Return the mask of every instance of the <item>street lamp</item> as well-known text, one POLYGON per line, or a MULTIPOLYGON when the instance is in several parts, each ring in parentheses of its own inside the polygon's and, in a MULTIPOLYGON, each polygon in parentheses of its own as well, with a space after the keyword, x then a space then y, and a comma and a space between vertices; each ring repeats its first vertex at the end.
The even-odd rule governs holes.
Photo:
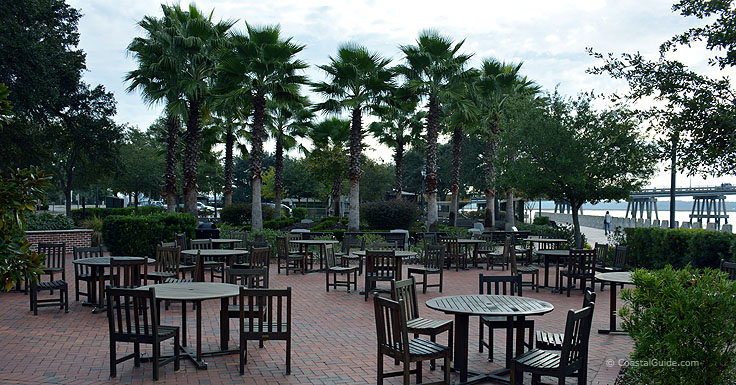
POLYGON ((426 169, 423 167, 421 170, 421 177, 422 175, 421 184, 420 199, 422 212, 424 213, 425 209, 424 201, 425 185, 426 173, 426 169))

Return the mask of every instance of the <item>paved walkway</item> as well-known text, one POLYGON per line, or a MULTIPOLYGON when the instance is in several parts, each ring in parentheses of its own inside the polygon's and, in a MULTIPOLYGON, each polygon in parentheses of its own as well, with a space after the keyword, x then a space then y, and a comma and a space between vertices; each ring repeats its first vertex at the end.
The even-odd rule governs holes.
MULTIPOLYGON (((283 342, 266 342, 265 348, 259 349, 257 343, 251 343, 245 376, 238 375, 238 355, 209 357, 209 370, 196 370, 189 361, 183 361, 180 372, 174 372, 172 364, 162 367, 159 384, 354 384, 371 384, 376 382, 376 339, 372 301, 364 302, 361 295, 340 290, 324 292, 324 275, 320 273, 277 275, 275 265, 271 265, 271 287, 291 286, 293 290, 293 328, 292 375, 286 376, 284 362, 285 346, 283 342)), ((118 378, 109 379, 109 351, 107 319, 104 314, 93 315, 90 308, 75 302, 72 286, 70 313, 66 314, 52 308, 41 308, 37 317, 28 310, 28 296, 20 293, 0 293, 0 384, 29 384, 52 383, 75 384, 133 384, 152 383, 150 363, 135 369, 131 361, 118 365, 118 378)), ((628 357, 633 341, 627 336, 600 335, 595 331, 608 325, 609 296, 607 291, 599 294, 590 341, 589 370, 589 384, 612 384, 619 370, 619 366, 606 364, 628 357)), ((441 295, 435 289, 426 294, 419 293, 421 315, 428 318, 449 319, 453 317, 429 309, 423 304, 428 299, 444 295, 478 293, 478 274, 509 274, 499 271, 472 270, 456 272, 452 270, 445 273, 445 288, 441 295)), ((556 307, 553 312, 535 319, 535 329, 562 332, 568 308, 580 308, 582 298, 580 291, 574 291, 571 297, 550 293, 550 289, 541 289, 539 294, 527 289, 523 295, 551 302, 556 307)), ((500 330, 495 333, 495 362, 487 362, 486 353, 478 353, 477 318, 471 320, 469 355, 471 370, 492 371, 504 362, 505 334, 500 330)), ((217 349, 219 341, 219 301, 205 301, 203 308, 203 337, 205 350, 217 349)), ((170 310, 163 312, 163 324, 180 325, 180 305, 172 305, 170 310)), ((441 371, 429 372, 425 364, 425 381, 440 379, 441 371)), ((231 320, 231 344, 237 341, 237 320, 231 320)), ((132 346, 119 344, 118 357, 132 351, 132 346)), ((73 284, 73 269, 70 262, 67 267, 67 280, 73 284)), ((190 318, 189 335, 193 344, 194 321, 190 318)), ((387 359, 384 366, 391 371, 395 366, 387 359)), ((171 346, 164 346, 163 352, 171 352, 171 346)), ((395 377, 386 383, 400 383, 395 377)), ((438 341, 445 344, 444 335, 438 341)), ((566 383, 577 383, 573 378, 566 383)), ((142 349, 150 353, 149 346, 142 349)))

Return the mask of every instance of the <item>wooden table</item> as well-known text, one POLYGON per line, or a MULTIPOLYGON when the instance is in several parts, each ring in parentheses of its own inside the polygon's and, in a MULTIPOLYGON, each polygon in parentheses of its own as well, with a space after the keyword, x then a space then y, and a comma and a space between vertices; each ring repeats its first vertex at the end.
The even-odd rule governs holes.
POLYGON ((533 316, 546 314, 554 310, 554 306, 547 302, 527 297, 499 295, 460 295, 434 298, 427 301, 425 305, 431 309, 455 315, 455 355, 454 359, 455 369, 460 373, 460 383, 465 384, 491 380, 509 383, 508 379, 504 376, 508 374, 514 352, 513 323, 516 327, 516 347, 515 352, 517 356, 523 353, 524 341, 524 333, 523 324, 526 316, 533 316), (507 318, 508 326, 507 331, 506 368, 490 373, 471 373, 473 377, 469 379, 468 364, 468 346, 469 316, 503 316, 507 318))
POLYGON ((178 283, 167 283, 144 286, 137 289, 146 290, 151 287, 155 288, 156 300, 180 301, 182 312, 181 339, 182 354, 192 360, 198 369, 207 369, 207 364, 201 357, 236 353, 240 350, 228 350, 229 331, 228 304, 228 298, 239 295, 239 285, 213 282, 182 282, 178 283), (202 301, 216 299, 221 299, 220 326, 221 351, 202 352, 201 338, 202 334, 202 301), (186 302, 195 302, 196 314, 196 352, 191 351, 187 343, 187 332, 186 302))
POLYGON ((597 333, 604 334, 624 334, 627 332, 620 330, 618 330, 616 324, 617 304, 617 284, 633 284, 632 276, 632 272, 608 272, 604 273, 597 273, 595 276, 598 281, 610 283, 610 298, 609 321, 610 322, 609 329, 599 329, 597 333))
MULTIPOLYGON (((467 256, 468 247, 473 246, 473 267, 478 267, 478 261, 479 245, 485 243, 485 240, 475 239, 470 239, 458 238, 458 244, 464 247, 467 256)), ((467 270, 467 264, 465 258, 463 261, 463 268, 467 270)))
POLYGON ((559 277, 560 259, 568 258, 570 254, 570 250, 538 250, 537 254, 544 257, 544 287, 548 287, 549 263, 551 258, 555 259, 556 272, 555 277, 555 288, 558 289, 559 287, 559 277))
POLYGON ((290 240, 291 243, 300 245, 300 251, 303 246, 305 254, 310 246, 319 246, 319 251, 320 271, 324 269, 324 264, 323 260, 326 253, 326 245, 331 244, 336 244, 339 242, 336 240, 326 240, 311 239, 307 240, 290 240))
MULTIPOLYGON (((91 275, 97 278, 97 285, 94 284, 90 285, 90 291, 88 301, 82 304, 94 306, 92 313, 95 314, 105 311, 104 284, 104 273, 106 267, 110 267, 111 259, 114 258, 117 260, 130 261, 136 261, 143 260, 145 257, 117 256, 108 256, 106 257, 96 257, 73 260, 74 264, 89 266, 91 269, 91 275)), ((155 263, 155 259, 147 258, 145 263, 150 264, 155 263)))
POLYGON ((236 243, 239 243, 243 241, 241 239, 219 238, 217 239, 213 239, 211 240, 213 245, 213 247, 220 248, 220 246, 224 245, 229 249, 234 249, 236 243))
POLYGON ((522 240, 526 242, 537 243, 547 242, 554 243, 558 243, 556 244, 568 242, 568 240, 567 239, 555 238, 527 238, 522 240))
POLYGON ((195 258, 199 252, 201 256, 206 257, 224 259, 226 263, 226 266, 232 266, 234 257, 237 256, 247 255, 249 253, 247 250, 225 249, 189 249, 181 251, 182 255, 191 258, 195 258))

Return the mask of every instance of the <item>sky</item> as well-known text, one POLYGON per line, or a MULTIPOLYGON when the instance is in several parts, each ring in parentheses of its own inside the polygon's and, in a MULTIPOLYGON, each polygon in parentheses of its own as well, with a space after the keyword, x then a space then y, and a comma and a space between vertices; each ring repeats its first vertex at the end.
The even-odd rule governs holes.
MULTIPOLYGON (((342 42, 357 42, 393 60, 394 65, 402 61, 399 45, 414 44, 420 31, 431 28, 458 41, 466 39, 461 51, 473 54, 472 65, 478 65, 483 58, 492 57, 509 62, 523 62, 522 73, 550 92, 557 87, 562 94, 572 96, 584 91, 609 94, 626 90, 626 84, 601 75, 588 75, 585 70, 599 63, 585 52, 588 46, 601 53, 641 52, 652 59, 656 58, 659 44, 690 27, 705 24, 700 20, 683 17, 671 11, 672 0, 600 0, 484 1, 384 0, 366 1, 273 0, 269 1, 232 0, 228 1, 197 1, 195 5, 207 12, 214 10, 214 19, 238 19, 235 28, 244 30, 246 20, 251 25, 280 24, 283 36, 293 36, 294 41, 307 46, 299 56, 312 66, 305 73, 312 80, 324 80, 323 73, 315 66, 326 64, 342 42)), ((161 114, 162 106, 146 106, 138 92, 127 93, 124 75, 135 67, 134 59, 126 54, 126 47, 134 37, 143 35, 136 23, 146 15, 161 16, 160 2, 150 0, 69 0, 69 5, 81 10, 83 16, 79 24, 80 46, 87 54, 87 71, 83 77, 91 85, 101 84, 114 93, 118 106, 115 120, 145 129, 161 114)), ((697 48, 678 50, 675 57, 700 72, 718 75, 717 70, 707 65, 707 51, 697 48)), ((734 177, 709 178, 680 176, 678 185, 710 185, 736 181, 734 177)), ((391 151, 370 139, 366 141, 368 156, 386 162, 391 162, 391 151)), ((663 170, 653 178, 650 185, 660 187, 669 186, 669 175, 663 170)), ((273 143, 267 143, 267 151, 273 151, 273 143)))

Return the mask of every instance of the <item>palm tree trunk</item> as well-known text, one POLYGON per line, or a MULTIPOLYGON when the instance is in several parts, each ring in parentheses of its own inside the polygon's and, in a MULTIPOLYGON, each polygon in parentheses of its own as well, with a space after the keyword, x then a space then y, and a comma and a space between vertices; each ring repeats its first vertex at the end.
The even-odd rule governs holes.
POLYGON ((184 204, 184 212, 192 214, 196 217, 198 213, 197 206, 197 197, 198 193, 197 188, 198 161, 200 150, 200 145, 201 137, 199 108, 200 106, 199 100, 195 98, 189 101, 189 109, 185 142, 185 154, 183 176, 184 204))
POLYGON ((403 167, 404 145, 404 139, 400 134, 396 139, 396 143, 397 143, 394 157, 395 163, 395 177, 396 195, 396 199, 402 199, 403 173, 403 167))
POLYGON ((484 223, 486 227, 495 227, 495 182, 496 172, 494 162, 497 149, 497 136, 498 130, 497 123, 493 123, 491 129, 492 132, 486 143, 486 152, 484 162, 484 168, 486 173, 485 178, 486 187, 484 191, 486 200, 486 205, 484 223))
POLYGON ((333 180, 332 193, 333 207, 334 215, 339 218, 341 215, 341 204, 340 200, 342 184, 342 176, 337 177, 333 180))
POLYGON ((265 97, 262 93, 258 93, 254 99, 254 113, 253 130, 251 140, 251 174, 252 196, 252 217, 251 219, 252 229, 256 231, 263 229, 263 224, 261 202, 262 167, 263 149, 263 142, 265 135, 264 123, 266 102, 265 97))
POLYGON ((456 126, 453 131, 452 140, 453 150, 452 169, 451 176, 452 182, 451 191, 452 193, 449 217, 449 226, 456 226, 459 201, 459 196, 460 170, 462 163, 462 148, 463 132, 462 127, 456 126))
POLYGON ((224 190, 223 203, 224 207, 230 206, 232 203, 232 191, 233 169, 233 152, 234 142, 233 123, 228 121, 226 129, 226 140, 224 174, 224 190))
POLYGON ((348 225, 348 231, 358 231, 360 219, 359 216, 360 201, 359 194, 359 186, 361 174, 361 159, 360 159, 362 148, 362 130, 361 113, 360 108, 354 108, 352 112, 352 120, 350 136, 350 165, 349 169, 350 187, 350 199, 348 225))
POLYGON ((279 131, 276 140, 275 163, 274 188, 274 210, 275 208, 274 217, 279 219, 281 215, 281 205, 283 185, 283 128, 279 126, 279 131))
POLYGON ((167 136, 166 168, 165 175, 165 186, 167 210, 169 212, 175 212, 177 204, 176 180, 177 152, 177 146, 179 130, 179 118, 172 114, 168 114, 166 122, 167 136))
POLYGON ((514 201, 514 197, 513 190, 509 187, 506 191, 506 216, 505 220, 506 224, 506 230, 511 230, 511 227, 515 226, 515 218, 514 201))
POLYGON ((437 146, 439 119, 439 104, 436 97, 432 95, 429 99, 429 106, 427 126, 426 173, 427 213, 427 225, 428 231, 433 232, 438 231, 438 215, 437 192, 438 179, 437 166, 437 146))

